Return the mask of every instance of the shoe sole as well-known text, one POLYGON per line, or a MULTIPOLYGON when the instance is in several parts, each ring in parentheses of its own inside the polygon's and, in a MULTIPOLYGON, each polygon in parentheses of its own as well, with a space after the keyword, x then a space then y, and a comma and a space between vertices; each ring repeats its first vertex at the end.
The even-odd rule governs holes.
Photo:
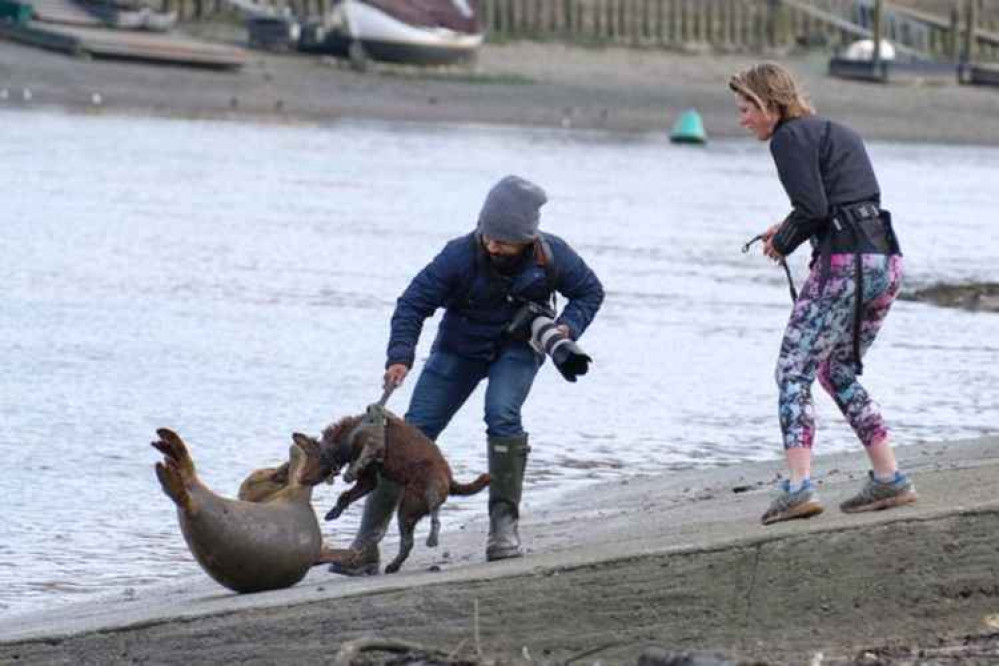
POLYGON ((373 564, 350 568, 343 567, 337 564, 331 564, 327 570, 331 573, 351 577, 374 576, 379 574, 379 564, 373 564))
POLYGON ((763 525, 769 525, 774 523, 796 519, 806 519, 820 514, 824 511, 824 507, 816 500, 811 500, 781 513, 776 514, 761 521, 763 525))
POLYGON ((523 550, 518 549, 513 549, 509 550, 495 551, 485 553, 487 562, 509 559, 520 558, 524 556, 523 550))
POLYGON ((919 497, 915 491, 911 490, 900 495, 873 502, 869 504, 856 507, 846 508, 841 506, 840 508, 843 513, 857 513, 882 510, 915 503, 919 497))

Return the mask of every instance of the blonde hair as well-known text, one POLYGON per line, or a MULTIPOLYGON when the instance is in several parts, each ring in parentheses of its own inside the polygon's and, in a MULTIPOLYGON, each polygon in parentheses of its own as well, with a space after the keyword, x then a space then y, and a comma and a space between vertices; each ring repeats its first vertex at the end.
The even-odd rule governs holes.
POLYGON ((732 76, 729 82, 729 88, 755 105, 761 110, 776 112, 780 120, 785 120, 814 114, 815 110, 789 70, 774 62, 763 62, 743 70, 732 76))

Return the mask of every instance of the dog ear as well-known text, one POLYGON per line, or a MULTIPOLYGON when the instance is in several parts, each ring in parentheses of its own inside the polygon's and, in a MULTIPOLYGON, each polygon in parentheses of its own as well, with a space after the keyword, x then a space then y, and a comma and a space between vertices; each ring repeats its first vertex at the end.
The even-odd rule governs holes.
POLYGON ((295 432, 292 435, 293 442, 307 452, 314 452, 318 450, 319 444, 317 440, 304 434, 295 432))

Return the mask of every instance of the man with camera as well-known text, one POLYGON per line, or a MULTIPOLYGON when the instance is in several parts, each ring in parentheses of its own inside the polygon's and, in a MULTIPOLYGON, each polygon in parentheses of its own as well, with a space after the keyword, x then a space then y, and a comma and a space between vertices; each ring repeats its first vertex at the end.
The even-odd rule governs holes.
MULTIPOLYGON (((391 322, 385 377, 386 386, 400 385, 413 365, 416 346, 425 320, 441 307, 446 308, 431 353, 417 381, 405 419, 434 441, 482 380, 486 378, 485 413, 488 440, 490 528, 486 554, 488 561, 522 556, 518 531, 519 507, 529 446, 520 413, 547 352, 563 375, 571 381, 586 372, 589 359, 573 341, 585 331, 602 303, 604 291, 596 275, 562 238, 538 231, 541 206, 548 200, 542 188, 517 176, 506 176, 490 190, 480 213, 476 231, 448 242, 441 252, 415 277, 398 300, 391 322), (569 299, 556 319, 555 292, 569 299)), ((382 478, 377 488, 367 499, 353 549, 377 560, 377 548, 370 548, 382 538, 399 499, 400 488, 382 478)))

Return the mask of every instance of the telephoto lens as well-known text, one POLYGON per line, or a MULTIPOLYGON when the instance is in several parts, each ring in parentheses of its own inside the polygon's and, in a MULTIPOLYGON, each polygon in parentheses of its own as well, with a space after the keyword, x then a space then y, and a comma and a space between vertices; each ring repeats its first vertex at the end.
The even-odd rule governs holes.
POLYGON ((559 329, 552 318, 542 315, 537 315, 531 323, 531 338, 530 343, 535 349, 548 355, 552 360, 558 370, 567 381, 576 382, 578 376, 587 374, 589 363, 593 360, 579 346, 559 329))

